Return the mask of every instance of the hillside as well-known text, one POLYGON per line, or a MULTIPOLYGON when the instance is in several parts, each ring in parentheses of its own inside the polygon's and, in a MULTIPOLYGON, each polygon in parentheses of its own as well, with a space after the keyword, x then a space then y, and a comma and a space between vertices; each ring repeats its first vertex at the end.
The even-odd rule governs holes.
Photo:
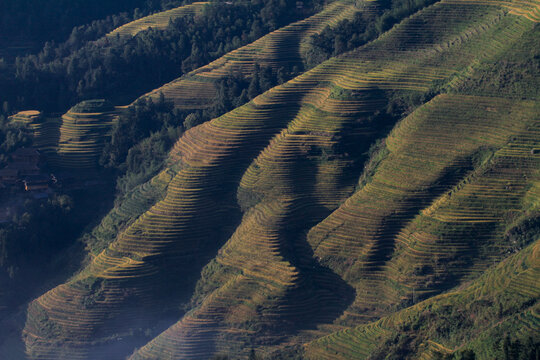
POLYGON ((336 24, 345 19, 351 19, 356 12, 369 13, 376 11, 376 6, 368 6, 360 10, 348 1, 336 1, 331 3, 320 12, 308 18, 276 30, 252 43, 229 53, 220 58, 177 79, 145 95, 156 98, 158 94, 163 94, 166 99, 174 101, 175 107, 183 109, 192 109, 205 108, 211 105, 215 98, 217 90, 216 83, 220 80, 232 74, 246 78, 251 78, 255 65, 270 67, 276 69, 285 68, 291 71, 296 66, 302 66, 301 50, 311 35, 320 32, 325 28, 336 24))
MULTIPOLYGON (((539 278, 540 116, 538 25, 540 13, 539 1, 453 0, 406 2, 354 2, 339 0, 308 10, 314 12, 254 39, 168 82, 125 106, 102 100, 82 101, 60 116, 26 110, 9 119, 31 131, 34 145, 48 155, 49 167, 97 178, 106 166, 119 172, 114 207, 84 230, 80 240, 86 246, 86 259, 10 319, 14 329, 0 350, 20 359, 372 359, 530 359, 540 352, 539 278), (333 44, 327 58, 307 59, 324 42, 333 44)), ((172 20, 204 13, 213 3, 193 3, 145 17, 122 26, 106 36, 117 41, 144 41, 146 35, 170 31, 172 20)))
POLYGON ((107 34, 106 37, 130 37, 134 36, 140 32, 150 29, 150 28, 160 30, 165 29, 170 22, 179 17, 181 17, 187 14, 191 15, 196 14, 201 11, 202 7, 207 3, 203 2, 197 2, 195 3, 178 7, 173 9, 156 13, 133 21, 117 28, 107 34))
POLYGON ((139 8, 139 13, 159 11, 165 2, 136 0, 135 1, 119 0, 113 2, 96 0, 80 0, 75 2, 63 0, 5 0, 0 5, 0 58, 4 58, 10 63, 14 61, 16 57, 31 53, 41 47, 48 41, 63 41, 71 36, 74 27, 79 29, 92 22, 97 22, 107 17, 115 17, 117 22, 135 8, 139 8))
POLYGON ((530 356, 529 352, 538 346, 535 338, 538 331, 538 302, 539 291, 537 279, 539 275, 538 256, 539 243, 535 242, 517 254, 512 255, 468 285, 456 290, 437 296, 374 322, 332 334, 308 344, 307 355, 310 359, 355 359, 380 358, 381 353, 375 355, 377 345, 386 342, 395 344, 393 350, 399 355, 399 344, 404 348, 411 347, 418 358, 427 359, 448 358, 454 348, 459 347, 457 353, 463 355, 472 350, 478 359, 505 358, 505 352, 514 351, 514 356, 530 356), (522 344, 512 349, 518 341, 509 341, 506 334, 511 334, 514 338, 522 339, 522 344))

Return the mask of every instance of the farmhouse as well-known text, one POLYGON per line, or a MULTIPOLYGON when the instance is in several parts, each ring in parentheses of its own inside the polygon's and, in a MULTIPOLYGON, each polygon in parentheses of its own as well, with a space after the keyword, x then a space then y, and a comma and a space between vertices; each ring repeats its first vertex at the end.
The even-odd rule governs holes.
POLYGON ((18 179, 25 177, 25 176, 36 175, 40 173, 39 164, 41 159, 41 155, 36 149, 32 148, 20 148, 15 151, 11 156, 11 160, 4 170, 9 170, 11 175, 17 170, 18 179))
POLYGON ((41 159, 41 154, 36 149, 30 148, 22 148, 16 150, 11 156, 11 160, 5 168, 0 170, 0 181, 7 185, 13 185, 20 181, 23 181, 26 177, 37 176, 40 174, 39 164, 41 159))

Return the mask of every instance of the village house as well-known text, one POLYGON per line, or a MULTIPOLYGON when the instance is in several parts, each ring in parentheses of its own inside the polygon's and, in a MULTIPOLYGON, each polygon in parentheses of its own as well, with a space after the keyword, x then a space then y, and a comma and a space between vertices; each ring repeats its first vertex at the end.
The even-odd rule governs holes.
POLYGON ((16 162, 8 164, 5 169, 9 170, 13 170, 17 171, 18 175, 18 178, 22 179, 26 176, 34 175, 38 175, 40 172, 40 170, 37 164, 26 162, 16 162))
POLYGON ((5 168, 0 170, 0 181, 6 184, 7 185, 12 185, 16 183, 19 178, 19 171, 15 169, 5 168))
POLYGON ((33 176, 38 176, 40 173, 39 165, 41 160, 41 154, 36 149, 30 148, 20 148, 11 154, 11 159, 8 164, 4 169, 0 169, 0 181, 7 185, 14 185, 18 182, 23 181, 26 177, 33 176))
POLYGON ((46 175, 40 174, 42 175, 34 175, 26 177, 23 181, 25 191, 44 191, 48 190, 49 187, 50 177, 46 175))
POLYGON ((12 161, 15 163, 19 163, 34 164, 37 166, 40 160, 41 156, 39 151, 33 148, 20 148, 16 150, 11 154, 12 161))

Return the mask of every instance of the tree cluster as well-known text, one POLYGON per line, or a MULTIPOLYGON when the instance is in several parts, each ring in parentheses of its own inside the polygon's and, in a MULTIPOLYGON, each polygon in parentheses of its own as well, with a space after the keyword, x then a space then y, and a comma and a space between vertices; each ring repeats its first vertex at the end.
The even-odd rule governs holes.
POLYGON ((352 20, 344 19, 335 26, 324 29, 320 34, 316 34, 311 37, 309 45, 304 51, 303 56, 306 67, 310 68, 332 57, 357 48, 376 38, 384 32, 388 30, 405 18, 411 15, 422 8, 436 2, 433 0, 388 0, 379 2, 379 13, 375 14, 362 12, 357 12, 352 20))
POLYGON ((93 98, 107 98, 117 104, 130 102, 142 94, 207 63, 234 49, 253 41, 263 35, 306 15, 304 11, 290 11, 295 8, 293 0, 257 0, 250 3, 213 3, 206 7, 202 15, 182 17, 170 22, 166 30, 149 30, 139 33, 133 38, 103 38, 97 41, 86 41, 97 34, 101 34, 123 20, 115 18, 104 24, 98 22, 88 28, 76 28, 66 43, 58 45, 48 42, 39 54, 17 58, 13 70, 9 67, 0 72, 0 97, 18 108, 36 108, 47 111, 61 111, 82 100, 93 98))
MULTIPOLYGON (((26 130, 25 127, 16 125, 10 122, 8 118, 8 112, 4 112, 0 111, 0 168, 3 168, 7 163, 10 154, 18 148, 31 144, 31 140, 30 136, 26 130)), ((4 103, 6 110, 8 107, 7 103, 4 103)))
MULTIPOLYGON (((495 343, 492 350, 492 354, 498 359, 505 360, 538 360, 540 357, 540 342, 529 335, 525 340, 521 341, 518 339, 512 339, 508 334, 500 341, 495 343)), ((474 350, 470 349, 459 350, 449 354, 437 354, 435 359, 442 360, 474 360, 480 358, 474 350)))
POLYGON ((127 112, 120 116, 112 131, 111 141, 105 146, 99 163, 104 167, 116 169, 120 176, 117 185, 120 194, 124 194, 131 189, 147 180, 161 169, 171 147, 184 131, 217 117, 242 105, 267 90, 287 80, 294 73, 281 69, 275 71, 270 68, 256 65, 253 76, 249 80, 239 74, 230 74, 216 83, 217 94, 212 106, 206 109, 191 112, 174 109, 173 104, 165 100, 162 94, 155 102, 150 98, 142 98, 129 108, 127 112))
POLYGON ((0 2, 0 34, 4 35, 0 39, 0 43, 15 40, 26 39, 39 42, 50 41, 64 41, 73 28, 123 12, 132 12, 136 7, 138 14, 147 13, 174 5, 179 5, 181 1, 165 0, 118 0, 112 1, 104 0, 4 0, 0 2))
POLYGON ((69 217, 73 207, 73 201, 71 197, 64 195, 58 195, 46 201, 36 201, 28 199, 25 203, 21 215, 15 215, 12 222, 0 225, 0 283, 4 289, 17 290, 13 287, 23 279, 34 278, 40 278, 40 272, 44 270, 43 266, 48 266, 52 264, 43 260, 51 258, 58 251, 65 248, 72 240, 74 227, 69 217))

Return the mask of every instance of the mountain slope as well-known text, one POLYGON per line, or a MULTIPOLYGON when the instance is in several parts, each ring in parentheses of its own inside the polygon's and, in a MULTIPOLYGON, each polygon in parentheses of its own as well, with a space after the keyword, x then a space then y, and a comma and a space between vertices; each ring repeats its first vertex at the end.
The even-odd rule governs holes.
MULTIPOLYGON (((116 289, 126 286, 122 281, 137 282, 137 278, 141 276, 142 283, 133 285, 143 287, 154 300, 147 299, 146 304, 151 307, 155 298, 161 297, 160 290, 155 289, 155 279, 163 279, 161 286, 169 286, 169 282, 162 277, 165 272, 175 277, 179 276, 175 259, 170 246, 174 246, 180 254, 175 256, 187 257, 181 252, 186 252, 190 261, 182 270, 191 273, 197 273, 207 260, 208 250, 219 245, 206 240, 213 238, 212 234, 220 233, 224 224, 216 223, 215 229, 205 229, 210 219, 218 218, 221 211, 211 193, 206 195, 203 191, 196 191, 200 185, 206 183, 205 176, 215 181, 220 176, 202 168, 203 171, 186 168, 182 163, 180 172, 169 185, 169 192, 165 199, 157 204, 122 233, 114 247, 103 252, 93 261, 93 265, 72 281, 69 286, 60 286, 38 302, 47 308, 51 308, 62 302, 61 298, 74 296, 80 300, 69 308, 62 305, 51 313, 52 317, 57 317, 65 329, 60 328, 58 332, 49 333, 48 336, 58 337, 62 332, 67 337, 75 340, 71 349, 52 349, 54 356, 60 356, 54 352, 59 350, 72 356, 80 345, 81 356, 85 356, 84 339, 95 342, 91 336, 95 330, 105 326, 101 321, 106 321, 103 307, 107 308, 108 317, 114 316, 115 311, 124 312, 129 309, 123 307, 129 292, 122 290, 123 295, 118 297, 116 289), (112 295, 104 303, 91 301, 91 306, 99 308, 91 312, 83 299, 95 291, 112 295), (77 322, 62 320, 68 312, 81 314, 79 320, 90 324, 84 327, 77 322), (172 242, 182 234, 188 234, 184 245, 172 242), (172 272, 165 262, 159 259, 159 253, 167 253, 167 261, 173 268, 172 272), (147 236, 157 239, 161 239, 159 243, 149 243, 143 239, 147 236), (139 260, 134 261, 125 256, 127 252, 133 252, 139 260), (153 261, 158 261, 163 265, 162 269, 156 272, 153 261), (202 242, 199 251, 192 243, 198 239, 202 242), (201 218, 198 224, 191 221, 195 213, 201 218), (198 234, 197 228, 204 229, 198 234), (101 279, 109 279, 102 284, 101 279), (204 211, 207 206, 210 211, 204 211), (181 207, 186 211, 180 212, 181 207), (151 289, 146 286, 152 284, 151 289)), ((32 329, 41 327, 40 323, 43 319, 43 314, 36 303, 36 308, 31 307, 27 332, 30 342, 36 334, 32 329)), ((259 131, 263 136, 257 140, 262 142, 273 128, 265 129, 264 118, 270 119, 270 113, 263 108, 259 111, 263 117, 258 123, 252 124, 246 121, 246 127, 263 127, 259 131)), ((280 105, 284 112, 295 111, 295 99, 290 99, 290 104, 280 105)), ((242 138, 242 132, 238 131, 239 141, 243 140, 246 146, 256 146, 257 142, 242 138)), ((223 132, 223 142, 232 142, 232 133, 223 132)), ((185 292, 189 285, 189 280, 187 284, 179 284, 177 293, 185 292)), ((109 331, 116 333, 118 329, 115 323, 109 331)), ((135 326, 126 321, 125 327, 129 329, 135 326)), ((225 128, 230 120, 224 118, 223 121, 225 128)), ((139 291, 133 288, 132 293, 140 296, 139 291)), ((203 155, 195 153, 192 157, 197 158, 203 155)), ((257 139, 257 134, 253 133, 250 138, 257 139)), ((103 353, 107 353, 111 350, 106 347, 103 353)), ((214 131, 212 137, 217 136, 218 132, 214 131)), ((166 309, 175 308, 169 304, 166 309)), ((38 341, 32 348, 40 345, 38 341)), ((223 172, 217 168, 213 171, 223 172)))
MULTIPOLYGON (((135 101, 152 98, 156 102, 162 94, 165 100, 174 102, 176 108, 187 110, 205 109, 215 104, 217 95, 217 82, 232 74, 240 73, 244 78, 250 78, 253 74, 256 65, 271 66, 277 69, 282 66, 301 65, 300 47, 312 35, 344 19, 350 18, 358 11, 368 12, 376 10, 374 6, 360 9, 345 1, 337 1, 329 5, 318 14, 275 31, 246 46, 231 52, 213 62, 194 71, 141 97, 135 101)), ((95 168, 102 147, 95 147, 108 141, 112 125, 106 115, 97 114, 92 115, 102 128, 98 133, 89 134, 97 141, 88 141, 88 136, 80 135, 91 130, 84 122, 71 121, 72 117, 69 112, 58 118, 49 118, 30 126, 37 148, 45 152, 50 156, 52 165, 61 168, 95 168), (71 161, 67 159, 82 157, 82 161, 71 161)), ((127 38, 150 28, 154 30, 165 30, 169 20, 184 16, 191 16, 201 11, 206 3, 195 3, 151 15, 124 25, 116 29, 106 36, 119 36, 127 38)), ((120 113, 124 107, 117 107, 116 112, 120 113)), ((102 46, 106 48, 106 41, 102 46)))
POLYGON ((252 76, 255 65, 269 66, 278 69, 283 66, 290 70, 296 65, 302 65, 301 48, 312 35, 322 31, 325 27, 333 25, 345 19, 350 19, 357 12, 361 11, 367 13, 376 12, 376 5, 368 6, 362 9, 356 7, 349 1, 335 1, 326 6, 322 11, 310 17, 276 30, 264 36, 252 43, 231 52, 205 66, 195 70, 145 95, 155 98, 162 93, 167 100, 173 101, 177 108, 186 109, 198 109, 210 106, 215 99, 217 90, 215 85, 217 81, 233 74, 248 77, 252 76))
MULTIPOLYGON (((174 324, 133 354, 132 359, 204 359, 223 352, 245 357, 252 346, 267 352, 272 347, 302 342, 341 326, 351 326, 377 319, 424 297, 432 296, 476 276, 512 249, 505 242, 506 221, 525 216, 538 190, 538 104, 532 100, 459 94, 459 89, 478 65, 504 54, 535 28, 529 12, 508 11, 507 4, 441 1, 413 15, 376 40, 346 55, 334 58, 222 116, 187 131, 172 149, 167 169, 162 173, 164 197, 152 197, 157 202, 119 233, 114 241, 68 282, 53 289, 30 304, 24 335, 29 357, 39 359, 120 358, 146 341, 143 334, 147 328, 152 335, 174 324), (395 107, 412 109, 426 101, 393 129, 379 148, 358 184, 370 145, 382 138, 401 114, 395 107), (193 295, 187 315, 177 309, 193 295)), ((252 69, 252 54, 241 60, 229 56, 194 75, 223 74, 217 66, 252 69)), ((308 345, 308 354, 331 358, 325 347, 330 339, 308 345)), ((369 344, 350 355, 361 357, 372 351, 369 344)), ((270 55, 275 34, 289 33, 279 30, 266 38, 270 55)), ((387 336, 389 332, 371 324, 364 326, 387 336)), ((191 86, 183 78, 178 86, 191 86)), ((363 341, 359 335, 349 341, 363 341)))
POLYGON ((110 37, 132 37, 142 31, 148 30, 149 28, 160 30, 164 29, 168 26, 169 22, 181 16, 190 15, 194 15, 201 11, 206 3, 207 2, 194 2, 194 3, 187 5, 164 11, 144 17, 123 25, 112 31, 105 36, 110 37))
MULTIPOLYGON (((520 339, 525 346, 529 337, 537 336, 540 321, 538 301, 540 290, 537 280, 540 275, 539 256, 540 243, 537 241, 526 248, 504 260, 468 285, 454 291, 434 297, 372 323, 335 333, 317 340, 307 345, 307 357, 311 359, 366 359, 374 355, 378 346, 386 341, 392 342, 399 334, 413 337, 420 340, 413 344, 413 354, 422 359, 436 359, 451 353, 455 349, 462 353, 466 350, 474 350, 478 359, 504 358, 505 347, 501 346, 504 335, 510 333, 514 339, 520 339)), ((521 347, 522 355, 527 353, 521 347)))
POLYGON ((530 154, 538 140, 537 114, 539 109, 534 102, 455 95, 441 95, 420 108, 400 124, 385 141, 388 154, 379 164, 371 180, 330 216, 310 231, 308 239, 321 261, 349 280, 361 295, 347 312, 347 317, 379 314, 377 310, 388 311, 394 304, 411 299, 413 290, 417 289, 416 296, 427 296, 454 285, 460 279, 482 271, 509 248, 503 236, 505 231, 505 216, 514 211, 516 217, 523 209, 520 204, 529 186, 537 180, 538 159, 530 154))
MULTIPOLYGON (((317 306, 309 303, 320 296, 311 297, 319 291, 324 291, 324 283, 304 285, 314 281, 308 271, 302 275, 302 267, 310 269, 315 266, 309 264, 309 251, 301 249, 306 246, 296 239, 293 225, 303 228, 303 224, 317 221, 318 206, 331 208, 339 193, 330 181, 330 188, 323 177, 305 193, 299 184, 309 184, 305 174, 318 174, 317 164, 309 164, 310 145, 331 148, 332 131, 327 126, 339 124, 339 120, 322 121, 314 114, 302 116, 302 109, 288 129, 281 132, 259 156, 245 174, 239 188, 239 197, 248 187, 252 193, 247 197, 259 202, 245 215, 242 223, 215 260, 223 267, 213 269, 215 279, 203 279, 202 288, 208 283, 222 282, 223 286, 212 293, 194 311, 138 352, 133 358, 202 358, 209 352, 219 350, 236 352, 234 342, 242 338, 242 332, 247 339, 240 347, 246 349, 246 344, 258 344, 256 339, 273 340, 265 332, 278 332, 279 336, 285 335, 278 325, 288 322, 309 326, 305 319, 316 321, 317 311, 331 317, 331 312, 323 304, 327 300, 331 309, 332 300, 321 294, 317 306), (328 194, 327 204, 316 191, 317 185, 325 190, 322 194, 328 194), (307 299, 295 296, 295 292, 312 295, 307 299), (256 323, 264 324, 261 331, 257 325, 251 325, 255 317, 256 323), (270 289, 268 282, 274 283, 275 289, 270 289), (246 310, 259 309, 260 313, 246 310), (230 275, 223 279, 223 272, 230 275)), ((395 231, 396 222, 406 222, 408 212, 444 192, 444 188, 429 188, 429 181, 441 181, 450 190, 453 186, 452 181, 459 179, 459 171, 466 171, 471 165, 466 164, 467 160, 458 159, 469 155, 449 153, 449 159, 428 172, 428 176, 436 176, 433 180, 419 180, 418 190, 412 190, 411 200, 400 200, 388 206, 388 215, 392 216, 394 223, 384 224, 391 231, 395 231), (396 216, 396 211, 404 212, 405 220, 396 216), (458 167, 458 174, 452 174, 452 167, 458 167)), ((532 114, 537 114, 538 110, 530 103, 516 104, 516 108, 526 104, 524 113, 510 116, 507 121, 517 126, 511 134, 518 134, 528 125, 523 120, 532 114)), ((358 254, 346 246, 343 236, 351 237, 355 243, 359 242, 358 233, 346 228, 336 240, 335 246, 354 259, 358 254)), ((482 100, 478 98, 469 99, 458 97, 446 105, 442 112, 468 101, 475 104, 470 110, 465 106, 464 113, 458 115, 470 121, 478 102, 482 100)), ((377 267, 377 263, 387 250, 384 243, 374 245, 369 256, 376 261, 369 266, 377 267)), ((413 81, 396 81, 396 88, 422 89, 418 74, 413 81)), ((388 35, 382 44, 410 29, 410 24, 418 20, 413 18, 388 35)), ((366 203, 379 204, 387 196, 379 192, 375 198, 360 202, 364 211, 373 213, 373 208, 366 207, 366 203)), ((374 284, 370 282, 370 275, 355 273, 364 282, 363 287, 355 287, 358 295, 362 289, 372 289, 374 284)), ((391 82, 385 79, 379 83, 374 75, 370 83, 381 88, 391 87, 391 82)), ((336 103, 340 113, 355 107, 349 103, 336 103)), ((362 215, 349 213, 352 222, 358 227, 362 215)), ((429 16, 442 9, 434 7, 417 16, 429 16)), ((320 66, 326 76, 330 72, 332 61, 320 66)), ((340 175, 339 161, 334 159, 335 164, 330 173, 340 175)), ((291 82, 299 82, 317 72, 318 68, 291 82)), ((376 317, 377 311, 363 309, 363 313, 376 317)), ((494 137, 501 145, 506 139, 495 133, 494 137)), ((315 251, 315 255, 326 265, 325 256, 315 251)), ((349 88, 366 89, 365 83, 359 86, 353 83, 349 88)), ((488 105, 498 103, 501 99, 486 99, 488 105)), ((355 298, 366 306, 366 295, 355 298)), ((352 62, 349 56, 346 69, 352 72, 352 62)), ((470 144, 478 149, 486 145, 481 142, 470 144)), ((369 56, 368 46, 358 56, 369 56)), ((479 33, 482 42, 491 34, 479 33)), ((380 303, 381 291, 372 303, 380 303)), ((344 224, 342 219, 340 225, 332 224, 332 228, 341 228, 344 224)), ((348 259, 337 259, 336 263, 343 264, 348 259)), ((474 129, 484 136, 485 129, 474 129)), ((386 301, 395 303, 399 298, 391 298, 386 301)), ((408 69, 405 76, 411 76, 412 71, 408 69)), ((451 13, 460 13, 454 6, 451 13)), ((376 221, 368 218, 368 222, 375 225, 376 221)), ((532 163, 528 171, 536 169, 532 163)), ((465 43, 462 49, 473 45, 465 43)), ((458 24, 464 19, 456 17, 458 24)), ((326 99, 325 104, 329 104, 332 100, 326 99)), ((398 180, 394 174, 389 177, 398 180)), ((434 126, 442 125, 434 121, 434 126)), ((455 144, 451 142, 447 144, 451 147, 455 144)), ((414 171, 422 170, 415 166, 414 171)), ((501 125, 504 129, 509 123, 501 125)), ((463 140, 459 137, 453 141, 463 140)))

